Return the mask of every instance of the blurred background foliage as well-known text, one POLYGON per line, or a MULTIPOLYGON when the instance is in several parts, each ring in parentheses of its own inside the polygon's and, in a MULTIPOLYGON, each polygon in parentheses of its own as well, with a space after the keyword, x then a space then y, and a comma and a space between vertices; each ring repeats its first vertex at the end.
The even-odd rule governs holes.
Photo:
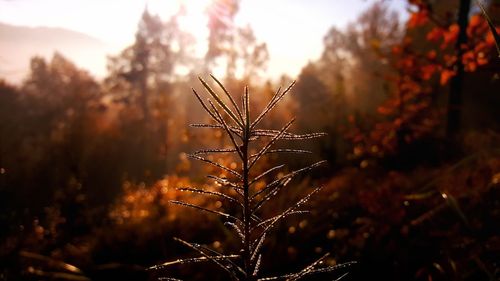
MULTIPOLYGON (((325 36, 322 57, 303 67, 292 94, 264 125, 280 129, 283 120, 295 115, 299 118, 294 130, 305 133, 324 130, 329 136, 310 146, 329 166, 295 182, 274 205, 278 209, 304 192, 308 185, 324 184, 323 193, 310 203, 311 216, 287 220, 268 242, 263 271, 282 272, 298 268, 323 253, 330 252, 329 264, 358 260, 359 264, 346 279, 425 280, 497 280, 500 276, 500 114, 500 65, 493 35, 484 17, 471 1, 408 0, 409 20, 403 23, 384 1, 376 2, 344 29, 331 28, 325 36), (276 264, 273 255, 283 256, 287 264, 276 264)), ((189 124, 207 121, 188 89, 199 87, 195 77, 204 76, 217 68, 225 70, 224 85, 239 96, 247 84, 254 94, 252 108, 262 108, 277 88, 293 79, 284 75, 279 81, 266 80, 263 75, 269 56, 265 42, 260 42, 250 27, 239 27, 234 22, 240 1, 215 1, 208 24, 210 30, 206 55, 195 57, 193 36, 178 28, 182 11, 165 21, 145 10, 138 27, 134 43, 120 53, 109 57, 108 76, 100 82, 56 52, 50 61, 36 56, 31 61, 29 74, 19 86, 0 80, 0 280, 153 280, 159 272, 146 272, 145 267, 190 254, 171 239, 176 236, 205 243, 218 250, 233 249, 237 243, 218 218, 166 203, 175 198, 217 209, 228 208, 219 201, 208 201, 200 196, 177 193, 176 187, 195 185, 216 191, 220 187, 205 178, 208 168, 189 162, 185 153, 209 146, 229 144, 222 134, 189 129, 189 124)), ((208 265, 200 267, 181 266, 171 270, 196 280, 225 280, 208 265)), ((277 163, 287 163, 290 170, 300 165, 293 155, 270 156, 258 169, 263 170, 277 163)), ((492 1, 485 7, 498 33, 500 2, 492 1)), ((212 160, 237 168, 230 156, 212 160)))

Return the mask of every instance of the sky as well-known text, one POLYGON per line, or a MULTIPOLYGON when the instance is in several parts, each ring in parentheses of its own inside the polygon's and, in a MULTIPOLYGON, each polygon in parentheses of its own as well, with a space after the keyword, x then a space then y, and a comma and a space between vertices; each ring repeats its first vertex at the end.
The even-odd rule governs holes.
MULTIPOLYGON (((151 12, 165 19, 177 10, 180 2, 187 6, 188 14, 184 22, 184 28, 193 33, 201 46, 208 35, 203 11, 210 0, 0 0, 0 22, 11 24, 35 27, 39 26, 64 28, 84 33, 100 40, 106 44, 108 53, 115 54, 133 42, 137 24, 146 5, 151 12)), ((343 28, 349 22, 354 21, 359 14, 377 0, 242 0, 236 20, 239 25, 251 25, 258 40, 266 42, 270 55, 270 60, 267 71, 268 75, 277 77, 284 73, 294 77, 307 62, 318 58, 322 52, 323 37, 332 26, 343 28)), ((80 65, 98 76, 104 75, 106 58, 103 54, 101 62, 93 65, 80 65)), ((386 0, 390 6, 405 16, 405 0, 386 0)))

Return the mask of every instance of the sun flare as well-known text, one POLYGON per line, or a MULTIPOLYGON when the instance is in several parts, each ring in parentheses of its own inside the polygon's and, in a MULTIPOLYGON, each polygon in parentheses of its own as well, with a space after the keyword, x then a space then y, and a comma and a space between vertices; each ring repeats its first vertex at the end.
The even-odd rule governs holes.
POLYGON ((178 0, 174 1, 156 0, 150 0, 147 4, 147 8, 151 13, 156 14, 165 19, 182 10, 183 11, 182 15, 179 19, 179 23, 181 28, 192 34, 198 43, 202 43, 208 37, 207 18, 206 10, 212 1, 213 0, 178 0))

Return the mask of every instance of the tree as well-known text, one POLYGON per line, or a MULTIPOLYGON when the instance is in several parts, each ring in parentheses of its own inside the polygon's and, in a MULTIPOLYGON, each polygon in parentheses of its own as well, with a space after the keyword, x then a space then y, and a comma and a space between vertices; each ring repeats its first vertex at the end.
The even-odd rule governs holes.
POLYGON ((395 73, 391 65, 391 55, 392 45, 400 42, 402 34, 398 17, 384 2, 376 2, 344 30, 332 27, 324 37, 324 47, 321 58, 317 61, 304 67, 299 78, 295 96, 300 101, 297 107, 301 112, 309 112, 308 116, 313 116, 312 112, 323 112, 322 117, 315 120, 308 118, 307 125, 315 124, 328 132, 328 143, 322 143, 323 150, 328 154, 330 159, 343 160, 337 157, 347 151, 347 144, 340 136, 350 130, 351 125, 346 120, 353 120, 353 115, 364 116, 368 123, 377 121, 381 119, 377 112, 378 105, 386 100, 395 85, 386 78, 395 73), (321 97, 315 99, 316 94, 321 97))
POLYGON ((337 155, 336 144, 338 133, 337 129, 338 121, 341 117, 339 113, 341 106, 342 99, 337 99, 339 96, 334 93, 322 80, 318 67, 314 64, 309 64, 303 68, 297 80, 293 95, 294 105, 294 113, 298 116, 303 116, 298 123, 299 128, 304 131, 310 133, 310 132, 319 131, 329 134, 314 144, 310 144, 313 148, 315 145, 321 150, 322 155, 326 155, 330 160, 334 160, 337 155))
POLYGON ((99 127, 103 110, 99 85, 88 73, 79 69, 60 54, 56 53, 50 61, 38 57, 32 58, 30 73, 16 95, 11 96, 11 108, 0 111, 11 116, 2 120, 10 120, 10 125, 1 126, 2 136, 2 167, 8 171, 7 185, 16 186, 14 202, 36 210, 51 200, 54 192, 60 188, 66 187, 70 179, 82 183, 88 181, 88 162, 99 127), (34 195, 20 200, 27 193, 34 195), (11 114, 10 110, 18 112, 11 114))
POLYGON ((169 144, 169 123, 175 114, 179 118, 179 109, 171 106, 177 83, 188 75, 182 71, 190 68, 196 62, 193 55, 194 39, 192 35, 182 30, 179 25, 179 18, 183 16, 184 10, 180 10, 164 22, 157 16, 152 16, 146 8, 139 23, 135 42, 116 57, 111 57, 109 61, 109 75, 105 82, 106 89, 109 95, 113 99, 121 117, 118 119, 119 125, 128 137, 123 139, 124 145, 128 146, 130 150, 142 154, 136 158, 137 166, 130 167, 131 172, 141 175, 149 174, 150 169, 155 170, 153 174, 164 173, 168 168, 167 152, 169 144), (161 155, 160 160, 157 155, 161 155))
POLYGON ((447 135, 450 136, 454 135, 460 130, 460 122, 462 102, 462 94, 464 71, 463 58, 464 54, 464 50, 463 46, 467 44, 467 27, 469 23, 469 14, 471 2, 470 0, 460 0, 460 6, 459 6, 457 22, 459 30, 457 39, 455 45, 456 59, 455 68, 456 74, 451 80, 449 100, 447 110, 448 110, 447 129, 447 135))
MULTIPOLYGON (((460 7, 449 6, 444 2, 419 1, 409 1, 412 8, 410 16, 406 24, 405 35, 402 40, 392 45, 392 51, 388 55, 390 65, 394 72, 385 78, 394 86, 387 99, 377 108, 379 115, 378 120, 362 129, 358 126, 357 131, 350 135, 355 144, 356 155, 370 155, 377 158, 389 155, 396 155, 405 149, 408 153, 418 151, 415 147, 410 150, 411 146, 427 138, 440 136, 436 132, 440 128, 443 108, 457 118, 457 114, 461 109, 456 107, 456 91, 453 100, 455 105, 446 104, 442 107, 440 103, 450 80, 457 75, 457 63, 463 65, 463 71, 471 73, 483 68, 487 72, 487 65, 495 54, 494 36, 488 31, 488 23, 479 15, 473 15, 465 29, 461 29, 470 37, 464 44, 460 44, 461 58, 458 58, 456 45, 460 30, 452 11, 460 7)), ((457 126, 458 122, 450 120, 453 128, 457 126)), ((457 90, 457 85, 449 87, 457 90)), ((458 90, 463 91, 463 85, 458 90)))
POLYGON ((167 93, 176 79, 179 78, 179 67, 190 65, 194 61, 191 55, 194 41, 191 35, 181 30, 178 23, 178 19, 182 14, 182 10, 170 18, 167 22, 163 23, 159 17, 151 15, 146 8, 139 23, 134 44, 128 47, 119 55, 115 57, 111 57, 108 66, 110 74, 106 81, 115 99, 123 102, 135 104, 141 109, 142 118, 147 125, 151 119, 151 109, 153 102, 159 95, 167 93))
POLYGON ((257 42, 256 36, 250 26, 243 27, 239 27, 234 23, 234 19, 239 9, 239 0, 232 0, 228 1, 218 0, 212 3, 207 10, 209 34, 207 52, 205 56, 205 64, 208 69, 212 69, 216 67, 220 64, 225 64, 225 75, 228 82, 233 81, 238 77, 245 81, 249 81, 258 75, 261 70, 265 69, 269 56, 266 44, 257 42))
POLYGON ((345 95, 348 100, 351 109, 359 112, 371 114, 375 113, 377 106, 388 96, 389 84, 384 78, 391 72, 389 64, 391 46, 400 40, 401 36, 399 21, 396 13, 389 10, 388 6, 381 2, 377 2, 361 14, 355 22, 349 24, 346 30, 342 31, 334 27, 330 29, 324 38, 324 49, 321 59, 318 63, 322 68, 321 73, 328 73, 329 77, 325 79, 331 83, 337 84, 331 86, 345 91, 345 95), (333 81, 340 81, 343 85, 333 81))

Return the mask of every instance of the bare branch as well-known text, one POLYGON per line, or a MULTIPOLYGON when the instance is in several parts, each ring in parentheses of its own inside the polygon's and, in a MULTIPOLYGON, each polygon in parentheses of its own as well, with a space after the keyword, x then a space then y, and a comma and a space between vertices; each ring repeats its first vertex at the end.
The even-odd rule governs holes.
POLYGON ((215 259, 210 259, 211 256, 206 254, 204 250, 222 257, 230 257, 237 256, 234 258, 238 258, 241 256, 237 255, 232 255, 226 256, 219 253, 213 250, 196 243, 191 243, 183 240, 179 238, 174 238, 176 241, 198 252, 216 264, 224 270, 229 273, 229 274, 233 280, 239 280, 239 279, 234 271, 232 271, 233 268, 238 270, 241 271, 245 276, 245 272, 238 266, 232 262, 230 258, 222 259, 225 261, 229 262, 231 266, 223 265, 219 260, 215 259))
POLYGON ((245 129, 247 133, 250 132, 250 110, 249 97, 249 93, 248 86, 245 87, 244 99, 245 119, 245 129))
POLYGON ((231 118, 232 120, 242 128, 244 128, 243 125, 242 121, 238 120, 238 119, 232 111, 222 100, 211 88, 201 77, 197 77, 203 85, 204 87, 207 91, 216 101, 231 118))
MULTIPOLYGON (((199 128, 218 129, 224 129, 224 126, 215 124, 204 124, 194 123, 196 124, 191 124, 188 126, 195 128, 199 128)), ((230 130, 232 132, 241 138, 242 136, 242 129, 238 127, 229 125, 228 127, 230 130)))
POLYGON ((223 129, 223 126, 214 124, 207 124, 197 123, 193 123, 195 124, 191 124, 188 126, 195 128, 208 128, 219 129, 223 129))
MULTIPOLYGON (((193 258, 178 259, 173 261, 166 262, 161 264, 149 267, 148 270, 159 270, 164 268, 167 267, 179 264, 192 263, 204 262, 214 260, 212 259, 219 260, 225 260, 229 258, 238 258, 241 256, 237 255, 216 255, 218 256, 213 256, 205 257, 205 256, 193 258)), ((167 280, 169 279, 165 279, 163 280, 167 280)))
POLYGON ((164 277, 159 277, 158 280, 163 281, 182 281, 184 280, 176 278, 164 277))
POLYGON ((280 131, 280 133, 275 136, 259 151, 252 161, 249 166, 249 169, 251 169, 254 164, 259 160, 261 156, 265 154, 270 148, 272 145, 276 143, 285 132, 291 126, 295 120, 296 119, 291 119, 280 131))
POLYGON ((237 204, 242 207, 243 207, 242 203, 238 200, 232 197, 222 193, 214 191, 209 191, 201 189, 192 188, 188 187, 180 187, 182 188, 177 188, 176 190, 185 192, 189 192, 207 195, 215 196, 220 197, 227 200, 237 204))
POLYGON ((280 91, 281 93, 282 86, 279 86, 277 90, 273 95, 271 99, 266 106, 265 109, 269 108, 270 105, 273 104, 276 99, 280 96, 280 91))
POLYGON ((197 160, 202 161, 208 163, 212 165, 228 172, 236 176, 241 179, 242 178, 241 174, 240 174, 236 171, 219 164, 215 162, 202 157, 196 155, 188 154, 188 157, 197 160))
POLYGON ((233 148, 228 148, 224 149, 209 149, 199 150, 191 154, 194 155, 203 155, 213 153, 230 153, 237 152, 237 150, 233 148))
POLYGON ((251 199, 253 200, 259 195, 270 190, 273 190, 269 193, 275 193, 273 189, 278 187, 283 184, 290 179, 292 179, 296 176, 300 174, 311 170, 317 167, 326 163, 327 161, 323 160, 312 164, 308 166, 294 171, 287 174, 281 178, 274 181, 270 183, 265 187, 261 190, 257 192, 253 195, 251 199))
POLYGON ((235 231, 241 239, 242 241, 243 244, 245 240, 245 239, 244 235, 242 231, 238 225, 234 223, 230 222, 225 222, 224 225, 228 226, 234 230, 236 230, 235 231))
POLYGON ((270 173, 276 170, 283 168, 285 165, 286 164, 282 164, 271 168, 262 173, 253 179, 249 184, 250 187, 253 183, 254 183, 261 179, 270 173))
POLYGON ((192 91, 205 111, 212 117, 212 119, 218 123, 220 123, 220 120, 215 116, 213 112, 211 112, 204 102, 203 102, 201 98, 194 88, 192 88, 192 91))
POLYGON ((244 121, 242 114, 236 103, 233 98, 226 89, 223 85, 216 77, 211 74, 210 73, 210 77, 216 82, 226 95, 229 99, 235 109, 236 110, 239 117, 242 122, 244 121))
POLYGON ((196 205, 181 201, 173 200, 168 201, 173 204, 177 204, 178 205, 192 208, 203 211, 219 215, 227 219, 231 219, 235 221, 242 221, 238 218, 233 216, 226 213, 210 209, 196 205))
MULTIPOLYGON (((280 214, 265 220, 263 221, 262 221, 253 227, 251 229, 252 233, 255 229, 257 229, 261 227, 267 227, 266 225, 271 223, 277 218, 283 214, 280 214)), ((285 216, 287 217, 292 215, 296 215, 305 214, 309 213, 309 211, 305 211, 301 210, 302 211, 294 211, 290 212, 285 216)), ((285 217, 281 218, 282 219, 285 217)))
POLYGON ((299 272, 292 277, 286 280, 289 281, 296 281, 300 279, 300 278, 304 276, 308 273, 312 271, 318 265, 322 263, 325 258, 329 256, 330 253, 327 253, 321 257, 299 272))
POLYGON ((238 192, 238 194, 242 195, 240 191, 244 190, 243 189, 243 187, 239 185, 232 182, 225 178, 221 178, 213 175, 207 175, 207 177, 215 180, 215 181, 223 186, 229 186, 233 188, 234 190, 238 192))
POLYGON ((316 188, 311 192, 305 196, 300 200, 279 215, 278 215, 271 220, 265 227, 260 236, 266 235, 275 224, 281 220, 289 215, 291 215, 297 209, 309 200, 311 197, 322 189, 322 186, 320 186, 316 188))
POLYGON ((260 267, 262 259, 262 255, 260 254, 259 254, 256 262, 254 268, 254 272, 253 270, 252 276, 256 277, 260 269, 260 267))
MULTIPOLYGON (((285 153, 302 154, 312 154, 312 151, 295 149, 275 149, 273 150, 268 150, 265 154, 281 153, 285 153)), ((258 155, 256 154, 254 154, 250 156, 250 158, 254 158, 258 155)))
MULTIPOLYGON (((285 132, 281 138, 281 139, 286 140, 303 140, 316 138, 323 137, 327 135, 326 133, 322 133, 300 134, 294 134, 285 132)), ((259 129, 252 131, 252 136, 259 137, 274 137, 281 132, 277 130, 273 130, 267 129, 265 130, 259 129)))
MULTIPOLYGON (((295 278, 291 276, 293 279, 287 279, 287 281, 290 280, 298 280, 301 278, 306 276, 315 274, 332 272, 339 269, 349 267, 355 264, 357 264, 358 263, 354 261, 352 262, 348 262, 336 265, 319 268, 310 270, 305 273, 303 273, 299 279, 295 278)), ((335 279, 335 281, 343 279, 344 277, 348 275, 348 272, 340 276, 339 278, 335 279)))
POLYGON ((214 110, 217 115, 217 117, 219 117, 223 126, 226 131, 227 135, 229 136, 234 148, 237 152, 241 159, 243 159, 243 156, 240 150, 240 145, 236 143, 236 141, 233 136, 232 133, 229 128, 228 125, 222 117, 215 107, 215 106, 210 100, 209 102, 211 106, 214 110))
POLYGON ((295 85, 295 81, 293 81, 287 88, 283 93, 279 94, 279 89, 262 112, 254 121, 250 126, 252 129, 263 119, 265 115, 271 111, 286 94, 290 92, 291 88, 295 85))
MULTIPOLYGON (((345 263, 333 266, 329 266, 324 268, 316 269, 311 271, 307 274, 305 275, 310 275, 320 273, 332 272, 341 268, 345 268, 351 266, 357 262, 347 262, 349 263, 345 263)), ((292 278, 298 274, 299 273, 295 273, 291 274, 286 274, 279 276, 271 277, 267 277, 258 279, 258 281, 262 281, 283 280, 292 280, 288 278, 292 278)), ((342 279, 346 276, 348 275, 348 273, 344 273, 338 278, 332 281, 338 281, 342 279)))
MULTIPOLYGON (((257 193, 261 193, 270 189, 271 189, 271 192, 267 193, 261 200, 256 203, 252 210, 252 215, 274 196, 277 194, 280 189, 284 187, 291 181, 293 176, 287 177, 286 176, 282 178, 277 180, 276 180, 257 193)), ((255 196, 251 198, 253 199, 257 198, 255 196)))

